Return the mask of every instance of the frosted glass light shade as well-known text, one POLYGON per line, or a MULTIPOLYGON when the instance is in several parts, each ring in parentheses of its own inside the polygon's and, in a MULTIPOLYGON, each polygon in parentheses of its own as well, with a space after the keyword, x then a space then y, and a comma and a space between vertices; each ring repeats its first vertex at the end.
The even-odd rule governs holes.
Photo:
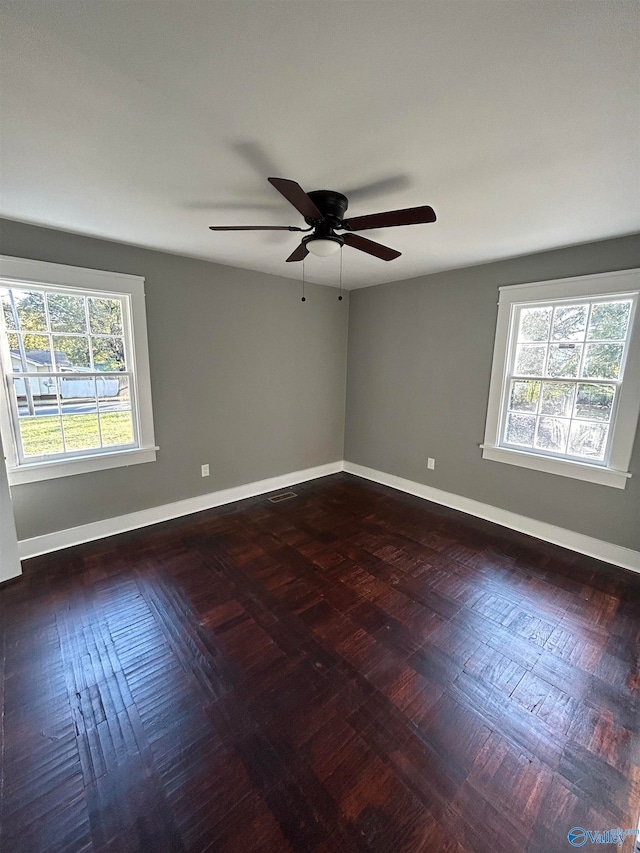
POLYGON ((340 249, 341 245, 337 240, 318 238, 307 241, 306 246, 309 252, 320 257, 325 257, 336 253, 340 249))

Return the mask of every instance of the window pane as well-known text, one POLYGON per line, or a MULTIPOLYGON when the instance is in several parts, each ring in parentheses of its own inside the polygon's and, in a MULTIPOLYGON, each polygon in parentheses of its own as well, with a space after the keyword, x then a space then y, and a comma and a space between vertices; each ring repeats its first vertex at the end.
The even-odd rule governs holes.
POLYGON ((15 378, 13 382, 13 391, 18 409, 20 434, 25 457, 43 456, 60 453, 64 451, 59 414, 59 408, 55 390, 55 380, 46 380, 47 386, 42 385, 43 380, 15 378), (28 387, 32 392, 30 398, 25 391, 28 387))
POLYGON ((536 419, 534 415, 509 414, 507 418, 506 440, 508 443, 531 447, 534 439, 535 425, 536 419))
POLYGON ((600 423, 590 423, 583 421, 573 421, 571 427, 568 452, 574 455, 592 459, 602 460, 604 455, 608 430, 608 425, 600 423))
POLYGON ((15 330, 17 327, 15 318, 10 301, 8 289, 2 289, 0 292, 0 301, 1 299, 5 326, 7 330, 15 330))
POLYGON ((115 376, 96 377, 101 434, 103 446, 125 445, 134 443, 133 420, 129 390, 129 376, 115 376))
POLYGON ((587 338, 593 340, 600 339, 621 340, 625 338, 631 307, 631 301, 619 301, 607 303, 601 303, 593 305, 587 338))
POLYGON ((583 376, 592 378, 615 379, 619 376, 621 362, 623 350, 623 344, 588 344, 587 348, 585 361, 583 369, 583 376))
POLYGON ((56 378, 43 373, 40 377, 31 377, 27 380, 32 393, 32 397, 36 414, 43 416, 57 416, 60 414, 59 405, 59 390, 56 378))
POLYGON ((535 442, 535 446, 541 449, 564 453, 566 449, 568 433, 568 429, 570 421, 564 419, 549 417, 540 417, 538 420, 535 442))
POLYGON ((129 377, 117 375, 109 376, 105 376, 96 377, 96 387, 100 411, 110 411, 121 410, 130 408, 129 382, 129 377))
POLYGON ((541 414, 555 415, 565 417, 569 417, 571 413, 576 385, 568 383, 562 383, 544 382, 542 385, 542 397, 540 409, 541 414))
MULTIPOLYGON (((100 442, 98 426, 98 419, 94 401, 92 413, 82 414, 63 414, 62 421, 63 421, 65 445, 67 451, 73 451, 83 449, 89 449, 100 448, 100 442)), ((63 407, 63 412, 66 408, 67 407, 63 407)))
POLYGON ((95 411, 96 407, 95 387, 95 381, 93 377, 74 376, 71 374, 59 379, 60 396, 63 408, 63 413, 70 414, 83 414, 89 412, 95 411))
POLYGON ((586 418, 593 420, 609 421, 610 419, 615 391, 615 386, 609 385, 601 385, 579 384, 577 393, 575 417, 580 418, 586 418))
POLYGON ((554 311, 552 334, 552 339, 570 341, 583 340, 585 336, 586 322, 588 311, 588 305, 571 305, 567 306, 556 307, 554 311))
POLYGON ((123 328, 121 304, 118 300, 89 297, 89 307, 90 329, 93 334, 99 334, 119 336, 123 334, 123 328))
POLYGON ((536 411, 537 407, 540 385, 540 381, 512 381, 509 408, 516 411, 527 412, 536 411))
POLYGON ((35 416, 29 416, 19 419, 20 430, 24 457, 43 456, 62 453, 63 449, 62 431, 59 418, 55 417, 46 418, 35 416))
POLYGON ((95 370, 104 371, 114 371, 125 370, 124 348, 123 339, 114 337, 92 337, 91 340, 95 370))
POLYGON ((79 368, 90 369, 89 346, 87 337, 83 336, 71 336, 53 335, 53 345, 55 353, 56 363, 58 371, 65 371, 79 368))
POLYGON ((44 414, 49 414, 51 405, 57 406, 56 386, 55 379, 43 373, 42 376, 14 379, 14 387, 17 398, 19 415, 38 414, 44 408, 44 414))
POLYGON ((520 326, 518 340, 523 342, 534 341, 548 341, 552 310, 549 306, 544 308, 529 308, 521 310, 520 319, 520 326))
POLYGON ((26 365, 23 365, 19 348, 18 335, 9 335, 12 358, 12 365, 14 370, 25 372, 39 372, 52 369, 52 361, 50 349, 50 340, 48 335, 34 334, 22 334, 22 340, 25 351, 26 365))
POLYGON ((109 412, 101 412, 100 419, 103 446, 108 446, 130 444, 134 442, 132 415, 131 411, 111 411, 109 412))
POLYGON ((119 385, 118 400, 122 408, 131 408, 130 387, 130 377, 119 376, 118 379, 119 385))
POLYGON ((556 344, 549 347, 549 358, 547 368, 546 375, 553 377, 577 377, 583 344, 556 344))
POLYGON ((517 347, 515 373, 517 375, 541 375, 544 368, 544 361, 546 349, 544 345, 521 345, 517 347))
POLYGON ((47 293, 47 303, 52 331, 65 332, 86 332, 85 302, 83 297, 54 293, 47 293))
POLYGON ((46 315, 44 305, 44 293, 35 291, 25 291, 12 289, 20 328, 23 331, 47 331, 46 315))

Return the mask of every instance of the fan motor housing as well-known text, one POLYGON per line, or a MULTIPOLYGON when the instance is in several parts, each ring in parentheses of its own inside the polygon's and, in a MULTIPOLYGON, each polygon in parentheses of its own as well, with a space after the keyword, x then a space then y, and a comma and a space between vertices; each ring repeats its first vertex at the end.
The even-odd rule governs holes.
MULTIPOLYGON (((324 219, 334 227, 340 226, 346 212, 348 205, 348 201, 347 197, 337 191, 325 190, 320 190, 307 193, 317 207, 323 215, 324 219)), ((305 217, 308 224, 315 224, 315 220, 305 217)))

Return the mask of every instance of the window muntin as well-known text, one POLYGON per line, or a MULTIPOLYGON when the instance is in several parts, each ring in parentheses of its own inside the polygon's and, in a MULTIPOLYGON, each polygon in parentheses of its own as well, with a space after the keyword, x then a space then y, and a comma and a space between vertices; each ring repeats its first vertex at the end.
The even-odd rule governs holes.
POLYGON ((130 306, 127 295, 104 292, 69 290, 59 287, 33 286, 4 282, 0 288, 4 334, 5 362, 12 366, 5 373, 18 464, 66 459, 139 447, 139 433, 133 393, 135 385, 132 351, 130 306))
POLYGON ((556 300, 543 303, 515 304, 512 309, 512 336, 504 387, 504 404, 499 441, 500 446, 592 464, 607 465, 618 397, 623 378, 634 299, 628 296, 608 296, 596 299, 556 300))

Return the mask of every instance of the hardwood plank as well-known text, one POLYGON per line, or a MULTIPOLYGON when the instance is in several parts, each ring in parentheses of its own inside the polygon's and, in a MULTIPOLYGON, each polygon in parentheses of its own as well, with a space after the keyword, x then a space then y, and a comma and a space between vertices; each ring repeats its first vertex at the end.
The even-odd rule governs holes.
POLYGON ((15 853, 193 851, 352 853, 396 850, 411 853, 550 853, 567 850, 567 830, 576 825, 597 829, 636 827, 640 808, 640 577, 343 473, 296 487, 297 498, 276 505, 260 497, 27 561, 23 577, 0 588, 1 805, 0 846, 15 853))

